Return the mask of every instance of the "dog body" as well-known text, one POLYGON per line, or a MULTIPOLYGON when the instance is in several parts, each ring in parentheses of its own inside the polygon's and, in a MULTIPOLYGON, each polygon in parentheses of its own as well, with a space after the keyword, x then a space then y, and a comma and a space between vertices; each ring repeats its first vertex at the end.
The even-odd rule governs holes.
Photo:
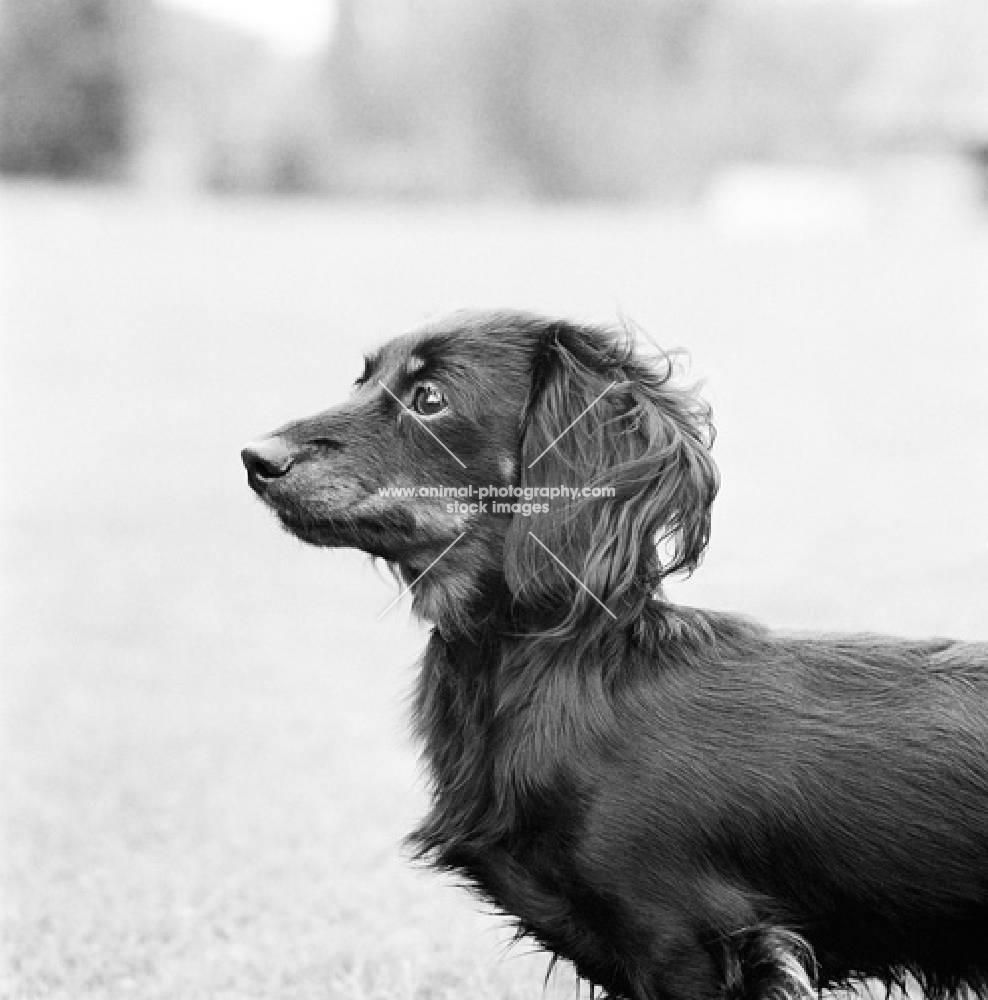
POLYGON ((439 794, 416 842, 444 867, 467 875, 549 949, 574 961, 581 974, 623 997, 719 997, 726 982, 751 985, 744 954, 765 954, 760 974, 791 993, 806 992, 787 957, 801 958, 794 929, 816 953, 803 967, 821 985, 836 985, 854 976, 917 973, 932 994, 978 978, 988 959, 988 817, 985 806, 987 670, 971 670, 972 657, 986 658, 985 647, 866 638, 782 639, 738 618, 677 610, 673 651, 661 650, 671 611, 658 607, 647 610, 645 634, 620 650, 621 672, 605 685, 600 682, 597 650, 531 649, 528 640, 511 640, 489 652, 432 637, 418 707, 439 794), (468 725, 448 706, 481 690, 468 725), (517 663, 516 684, 489 683, 498 666, 517 663), (429 746, 428 736, 443 717, 457 721, 429 746))
POLYGON ((649 365, 632 344, 608 332, 520 313, 460 313, 393 342, 370 360, 348 404, 283 428, 243 452, 251 484, 294 534, 319 545, 357 547, 388 560, 414 592, 414 608, 436 624, 422 663, 414 713, 433 781, 433 808, 411 840, 419 854, 462 876, 548 950, 573 962, 579 974, 617 998, 798 997, 857 978, 876 976, 893 985, 912 973, 931 998, 972 990, 988 997, 988 644, 862 636, 799 637, 774 633, 740 617, 675 606, 661 594, 664 576, 697 565, 709 534, 709 510, 717 489, 708 411, 693 391, 673 386, 668 359, 649 365), (452 490, 546 491, 565 482, 583 492, 525 514, 448 502, 452 490), (382 495, 414 482, 446 489, 447 495, 382 495))

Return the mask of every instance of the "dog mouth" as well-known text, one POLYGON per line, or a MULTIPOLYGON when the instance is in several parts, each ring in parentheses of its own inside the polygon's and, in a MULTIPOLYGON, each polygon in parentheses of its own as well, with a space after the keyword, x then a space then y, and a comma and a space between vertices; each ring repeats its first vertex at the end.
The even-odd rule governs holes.
POLYGON ((247 471, 247 480, 249 486, 253 492, 263 499, 269 500, 268 491, 271 480, 259 475, 253 470, 247 471))
POLYGON ((276 515, 283 527, 304 540, 325 544, 342 544, 332 539, 341 533, 353 520, 353 513, 345 507, 353 506, 352 502, 345 505, 315 496, 310 496, 309 492, 293 473, 274 476, 269 476, 249 467, 247 471, 247 481, 250 488, 271 511, 276 515), (324 536, 331 540, 322 541, 324 536))
POLYGON ((393 563, 434 557, 436 545, 449 543, 449 528, 444 518, 424 515, 421 508, 381 500, 379 488, 351 477, 330 485, 305 474, 308 467, 301 463, 279 475, 268 475, 266 470, 246 462, 248 484, 264 505, 276 516, 281 527, 291 535, 310 545, 329 548, 354 548, 393 563))
POLYGON ((309 544, 325 547, 355 547, 356 525, 345 514, 330 518, 320 517, 288 507, 271 505, 274 512, 281 526, 292 535, 309 544))
POLYGON ((264 503, 275 515, 283 528, 303 540, 314 544, 335 545, 344 544, 343 533, 349 519, 345 513, 327 517, 305 509, 289 498, 276 496, 266 489, 263 483, 257 485, 250 483, 251 487, 261 498, 264 503))
POLYGON ((371 555, 391 560, 420 547, 422 540, 416 539, 415 521, 400 511, 392 511, 388 517, 362 515, 357 510, 344 510, 329 512, 314 512, 285 497, 274 498, 268 493, 258 491, 266 505, 272 510, 285 530, 305 543, 321 547, 359 549, 371 555))

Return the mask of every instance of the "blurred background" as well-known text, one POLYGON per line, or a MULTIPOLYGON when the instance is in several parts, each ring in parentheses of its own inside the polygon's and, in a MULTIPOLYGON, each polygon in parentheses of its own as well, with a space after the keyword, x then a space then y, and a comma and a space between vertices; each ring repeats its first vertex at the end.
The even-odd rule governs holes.
POLYGON ((500 0, 490 3, 437 0, 300 0, 279 4, 225 0, 3 0, 2 172, 130 183, 148 189, 429 198, 628 199, 686 202, 723 195, 723 186, 754 182, 754 165, 788 167, 793 185, 808 172, 827 173, 832 194, 873 196, 893 181, 907 189, 892 196, 983 203, 988 189, 988 11, 980 0, 911 3, 777 0, 500 0))
MULTIPOLYGON (((361 353, 437 311, 459 305, 524 307, 596 322, 629 315, 666 347, 685 347, 715 409, 722 484, 706 563, 671 589, 676 600, 751 614, 779 626, 988 637, 988 7, 980 0, 188 0, 0 0, 0 556, 2 560, 2 996, 14 998, 330 998, 334 1000, 517 1000, 542 994, 547 963, 459 888, 406 864, 399 843, 427 803, 404 707, 426 631, 401 603, 378 621, 396 591, 361 555, 310 550, 281 533, 247 488, 238 449, 255 435, 341 399, 362 366, 361 353)), ((576 985, 563 967, 550 976, 547 995, 574 997, 576 985)))

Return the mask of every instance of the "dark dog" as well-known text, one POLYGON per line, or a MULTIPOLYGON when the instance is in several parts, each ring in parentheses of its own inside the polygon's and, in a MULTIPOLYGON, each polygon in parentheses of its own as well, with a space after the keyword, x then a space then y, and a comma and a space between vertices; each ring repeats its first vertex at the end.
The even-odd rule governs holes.
POLYGON ((434 784, 434 804, 412 842, 439 867, 459 873, 548 949, 615 998, 799 998, 866 976, 901 985, 910 974, 933 999, 971 991, 988 998, 988 644, 841 635, 801 638, 779 635, 740 617, 672 605, 662 597, 662 578, 696 566, 705 547, 718 478, 710 453, 710 414, 694 391, 673 385, 670 361, 648 364, 626 336, 527 314, 460 313, 395 340, 369 360, 348 403, 264 437, 242 452, 251 485, 293 534, 316 545, 356 547, 388 561, 413 590, 415 611, 436 623, 421 669, 415 716, 434 784), (479 497, 480 487, 529 487, 528 495, 479 497), (380 487, 424 487, 435 496, 383 496, 380 487), (551 488, 566 485, 580 495, 550 498, 551 488))

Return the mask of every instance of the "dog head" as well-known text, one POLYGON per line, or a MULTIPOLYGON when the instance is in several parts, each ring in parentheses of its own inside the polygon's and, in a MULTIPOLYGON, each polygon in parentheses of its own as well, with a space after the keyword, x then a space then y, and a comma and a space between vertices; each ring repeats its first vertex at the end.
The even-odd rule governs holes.
POLYGON ((468 628, 491 603, 491 587, 507 595, 516 612, 561 627, 594 614, 624 617, 670 573, 697 565, 707 541, 717 475, 710 454, 709 412, 693 390, 674 386, 668 356, 655 365, 645 363, 629 335, 522 313, 459 312, 397 338, 368 359, 349 399, 338 407, 286 425, 243 449, 249 483, 291 532, 314 545, 358 548, 388 561, 412 588, 415 611, 439 624, 444 633, 468 628), (661 561, 656 543, 665 539, 670 554, 661 561))

